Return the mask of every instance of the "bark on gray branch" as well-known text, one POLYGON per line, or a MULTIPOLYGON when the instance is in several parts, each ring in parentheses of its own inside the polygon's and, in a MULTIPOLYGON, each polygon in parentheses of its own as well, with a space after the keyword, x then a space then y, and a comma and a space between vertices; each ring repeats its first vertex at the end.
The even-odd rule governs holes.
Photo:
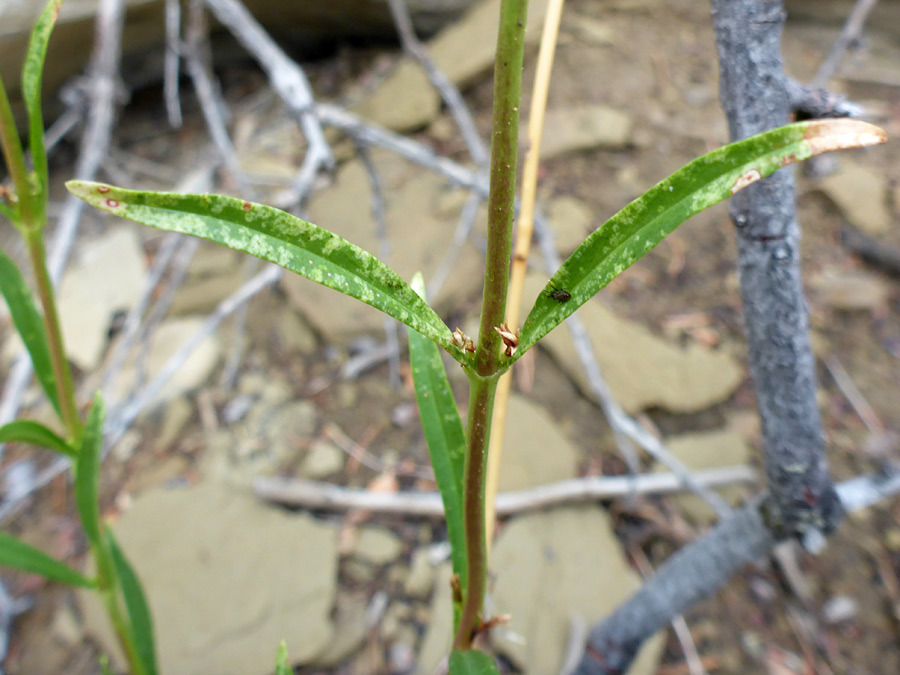
MULTIPOLYGON (((777 543, 760 509, 761 498, 733 513, 706 534, 671 556, 641 588, 607 618, 593 627, 583 657, 573 675, 615 675, 625 673, 645 640, 664 628, 672 618, 686 611, 696 603, 716 593, 736 573, 748 564, 768 557, 777 543)), ((834 494, 841 507, 851 511, 861 510, 900 492, 900 471, 894 473, 863 476, 841 483, 834 494)))
POLYGON ((666 626, 673 617, 686 611, 697 602, 713 594, 726 583, 735 572, 751 562, 765 558, 775 544, 769 529, 764 523, 757 502, 745 506, 723 521, 703 537, 671 556, 643 586, 611 615, 593 628, 581 662, 574 675, 611 675, 625 672, 645 640, 666 626))
POLYGON ((790 109, 796 113, 797 119, 814 119, 848 117, 860 117, 863 113, 863 107, 846 99, 844 96, 830 92, 825 89, 808 87, 790 78, 785 78, 785 86, 790 102, 790 109))
MULTIPOLYGON (((799 536, 809 544, 836 527, 842 514, 828 470, 824 440, 816 399, 814 360, 809 344, 807 309, 802 287, 794 176, 790 170, 782 170, 733 197, 730 212, 737 231, 740 281, 751 369, 762 427, 765 465, 771 499, 767 506, 768 520, 778 536, 799 536)), ((783 2, 770 0, 712 0, 720 73, 720 99, 728 119, 732 142, 789 122, 790 105, 780 55, 780 43, 784 19, 783 2)))

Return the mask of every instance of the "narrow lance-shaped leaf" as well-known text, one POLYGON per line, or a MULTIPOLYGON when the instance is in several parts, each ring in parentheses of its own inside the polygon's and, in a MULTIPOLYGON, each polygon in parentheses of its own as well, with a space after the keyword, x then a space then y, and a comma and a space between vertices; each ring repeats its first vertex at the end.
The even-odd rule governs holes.
POLYGON ((13 322, 29 354, 38 380, 57 413, 60 414, 60 406, 44 322, 36 306, 31 292, 15 263, 0 249, 0 289, 8 305, 13 322))
POLYGON ((521 330, 519 349, 506 365, 517 359, 544 336, 691 216, 731 196, 745 187, 785 166, 828 151, 883 143, 887 137, 881 128, 856 120, 839 119, 804 122, 784 126, 720 148, 693 161, 668 177, 629 204, 597 229, 566 260, 537 299, 521 330))
POLYGON ((279 646, 276 656, 276 664, 275 675, 292 675, 292 670, 288 663, 288 653, 286 644, 283 640, 279 646))
POLYGON ((486 653, 476 650, 460 651, 458 650, 451 653, 449 661, 449 671, 450 675, 497 675, 499 671, 493 659, 486 653))
MULTIPOLYGON (((22 85, 22 93, 28 115, 29 133, 29 144, 38 184, 36 204, 43 210, 47 188, 48 175, 47 160, 44 144, 44 132, 41 95, 42 91, 42 75, 50 36, 62 5, 62 0, 50 0, 39 17, 31 36, 23 66, 22 85)), ((45 222, 41 217, 40 222, 45 222)))
POLYGON ((77 456, 76 450, 49 428, 37 422, 29 420, 16 420, 0 427, 0 443, 17 442, 30 444, 51 449, 73 458, 77 456))
POLYGON ((430 307, 390 268, 372 255, 331 232, 272 207, 218 195, 197 195, 136 191, 83 181, 71 181, 66 185, 70 192, 99 209, 158 229, 188 234, 212 241, 274 263, 311 280, 355 298, 388 314, 441 346, 460 362, 467 363, 466 355, 452 343, 450 330, 430 307))
POLYGON ((145 675, 157 675, 157 666, 154 633, 152 619, 148 603, 139 579, 133 568, 125 556, 113 534, 111 528, 107 527, 106 534, 110 552, 116 571, 133 635, 137 653, 144 667, 145 675))
MULTIPOLYGON (((465 436, 463 427, 440 353, 436 345, 410 328, 409 333, 410 361, 421 424, 428 448, 436 482, 443 501, 450 545, 453 570, 464 587, 467 578, 462 494, 463 488, 463 470, 465 454, 465 436)), ((424 294, 424 281, 418 273, 413 281, 413 288, 424 294)), ((460 608, 455 606, 454 617, 460 608)))
POLYGON ((0 532, 0 566, 9 567, 42 576, 50 580, 70 585, 91 588, 96 587, 96 582, 84 576, 80 573, 43 552, 5 533, 0 532))
POLYGON ((101 453, 103 442, 103 427, 105 408, 101 394, 96 394, 88 415, 76 465, 75 486, 76 505, 87 539, 97 548, 102 548, 104 544, 100 527, 100 513, 98 487, 101 453))

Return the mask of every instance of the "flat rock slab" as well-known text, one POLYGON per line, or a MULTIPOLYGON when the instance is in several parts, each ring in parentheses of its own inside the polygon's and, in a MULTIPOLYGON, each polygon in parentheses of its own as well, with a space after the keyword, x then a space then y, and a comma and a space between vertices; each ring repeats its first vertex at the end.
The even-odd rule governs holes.
POLYGON ((418 653, 415 675, 432 675, 437 672, 440 665, 448 656, 452 647, 453 635, 453 605, 451 585, 452 571, 452 565, 448 562, 439 568, 436 576, 437 580, 430 607, 428 625, 418 653))
MULTIPOLYGON (((727 428, 717 430, 683 435, 667 439, 666 444, 671 453, 689 469, 694 470, 711 469, 748 464, 752 456, 752 451, 744 438, 735 431, 727 428)), ((713 521, 717 514, 705 501, 695 495, 678 495, 672 497, 684 514, 694 522, 704 523, 713 521)), ((717 491, 734 507, 746 493, 746 488, 739 486, 731 486, 717 491)), ((661 465, 657 465, 660 471, 666 470, 661 465)))
MULTIPOLYGON (((526 673, 536 675, 560 672, 573 617, 578 617, 589 626, 606 616, 641 585, 641 580, 625 560, 607 514, 601 507, 557 508, 549 512, 515 518, 502 530, 494 548, 491 566, 496 578, 492 596, 494 614, 511 614, 511 620, 506 629, 525 641, 504 637, 505 631, 497 630, 492 635, 492 644, 526 673)), ((661 633, 643 647, 628 675, 649 675, 657 671, 664 641, 661 633)))
MULTIPOLYGON (((210 483, 179 489, 156 489, 139 496, 113 529, 143 582, 155 624, 160 672, 184 675, 271 675, 277 645, 285 639, 293 663, 309 662, 329 645, 334 630, 330 617, 336 591, 337 555, 337 530, 306 515, 292 514, 262 504, 246 493, 210 483)), ((121 669, 123 660, 99 601, 94 594, 82 593, 81 602, 86 628, 121 669)))
MULTIPOLYGON (((444 29, 428 43, 427 48, 430 57, 440 71, 455 84, 462 87, 470 83, 493 65, 499 24, 500 0, 487 0, 476 5, 460 20, 444 29)), ((436 117, 441 105, 440 97, 429 81, 421 66, 409 58, 403 58, 393 72, 372 95, 362 100, 354 111, 374 123, 399 131, 406 131, 424 127, 436 117)), ((532 0, 529 4, 525 38, 526 44, 536 44, 539 39, 549 0, 532 0)))
POLYGON ((534 403, 516 395, 512 395, 509 400, 507 417, 510 422, 505 429, 502 468, 499 478, 498 489, 502 492, 526 489, 548 483, 575 478, 578 473, 578 466, 581 456, 579 450, 564 436, 547 411, 534 403))
MULTIPOLYGON (((557 157, 573 152, 600 149, 620 149, 626 147, 631 140, 632 120, 628 114, 604 105, 591 105, 587 106, 572 106, 561 109, 547 110, 540 153, 541 160, 557 157)), ((523 131, 523 141, 526 136, 523 131)))
POLYGON ((139 237, 135 229, 126 225, 115 227, 102 237, 85 243, 75 264, 69 267, 62 279, 58 295, 58 305, 68 356, 82 370, 91 371, 98 366, 107 344, 110 325, 115 313, 129 309, 139 298, 145 282, 146 263, 139 237))
POLYGON ((887 204, 889 182, 887 175, 874 169, 845 160, 840 171, 821 180, 820 187, 835 203, 849 222, 869 235, 878 236, 888 231, 894 221, 887 204))
MULTIPOLYGON (((148 408, 178 397, 205 384, 219 361, 221 353, 219 338, 216 334, 209 334, 202 339, 186 360, 163 386, 148 408)), ((151 380, 161 373, 172 356, 202 328, 205 318, 197 316, 170 318, 159 324, 152 336, 143 369, 147 380, 151 380)), ((114 381, 113 393, 115 398, 120 399, 128 393, 137 380, 140 370, 136 357, 132 355, 114 381)))
MULTIPOLYGON (((743 380, 743 371, 732 356, 694 343, 684 348, 655 335, 639 324, 619 316, 595 299, 578 309, 578 316, 585 324, 602 372, 617 402, 630 413, 652 407, 661 407, 673 412, 687 413, 700 411, 727 398, 743 380)), ((589 396, 594 395, 575 352, 571 336, 564 326, 559 326, 540 342, 582 390, 589 396)), ((525 298, 536 298, 546 283, 546 278, 533 274, 526 281, 525 298)))

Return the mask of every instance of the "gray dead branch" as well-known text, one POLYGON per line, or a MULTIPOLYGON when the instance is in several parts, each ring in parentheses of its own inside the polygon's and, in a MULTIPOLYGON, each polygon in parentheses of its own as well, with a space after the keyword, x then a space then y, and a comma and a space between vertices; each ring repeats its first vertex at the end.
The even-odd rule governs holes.
MULTIPOLYGON (((261 498, 287 506, 338 511, 361 510, 383 515, 390 514, 434 518, 443 518, 443 506, 438 492, 392 493, 372 492, 367 490, 347 488, 331 484, 298 479, 274 478, 260 478, 254 484, 254 492, 261 498)), ((634 494, 647 495, 687 491, 681 476, 674 474, 644 474, 635 476, 600 476, 574 479, 514 492, 501 493, 497 496, 496 507, 499 516, 506 517, 533 510, 574 503, 609 500, 634 494)), ((739 466, 693 472, 694 481, 708 490, 727 485, 752 483, 758 477, 750 467, 739 466)))
MULTIPOLYGON (((799 245, 800 231, 796 216, 796 200, 793 171, 781 171, 733 196, 729 209, 737 231, 740 282, 751 369, 762 428, 765 463, 771 497, 772 525, 786 535, 818 541, 818 533, 829 533, 841 519, 841 513, 828 470, 823 433, 816 397, 815 362, 809 344, 807 307, 802 287, 799 245)), ((789 122, 789 95, 781 84, 784 80, 780 46, 784 15, 783 3, 748 0, 724 2, 714 0, 712 4, 720 66, 720 99, 728 120, 731 140, 735 141, 789 122)))
MULTIPOLYGON (((583 657, 575 673, 579 675, 606 675, 625 673, 644 641, 667 625, 672 618, 686 611, 696 603, 711 596, 726 584, 732 576, 747 565, 763 560, 772 554, 777 542, 760 511, 763 498, 758 498, 739 509, 704 535, 672 555, 640 589, 607 618, 593 627, 583 657)), ((839 484, 835 490, 842 509, 851 512, 866 508, 900 492, 900 471, 892 474, 878 474, 859 477, 839 484)))

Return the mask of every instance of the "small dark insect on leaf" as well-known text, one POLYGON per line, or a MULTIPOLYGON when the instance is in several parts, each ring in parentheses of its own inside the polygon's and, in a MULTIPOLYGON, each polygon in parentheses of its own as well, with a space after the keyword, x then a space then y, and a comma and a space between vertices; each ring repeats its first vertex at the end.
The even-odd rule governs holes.
POLYGON ((562 303, 569 301, 571 298, 571 294, 564 289, 559 289, 555 288, 547 294, 547 297, 562 303))

